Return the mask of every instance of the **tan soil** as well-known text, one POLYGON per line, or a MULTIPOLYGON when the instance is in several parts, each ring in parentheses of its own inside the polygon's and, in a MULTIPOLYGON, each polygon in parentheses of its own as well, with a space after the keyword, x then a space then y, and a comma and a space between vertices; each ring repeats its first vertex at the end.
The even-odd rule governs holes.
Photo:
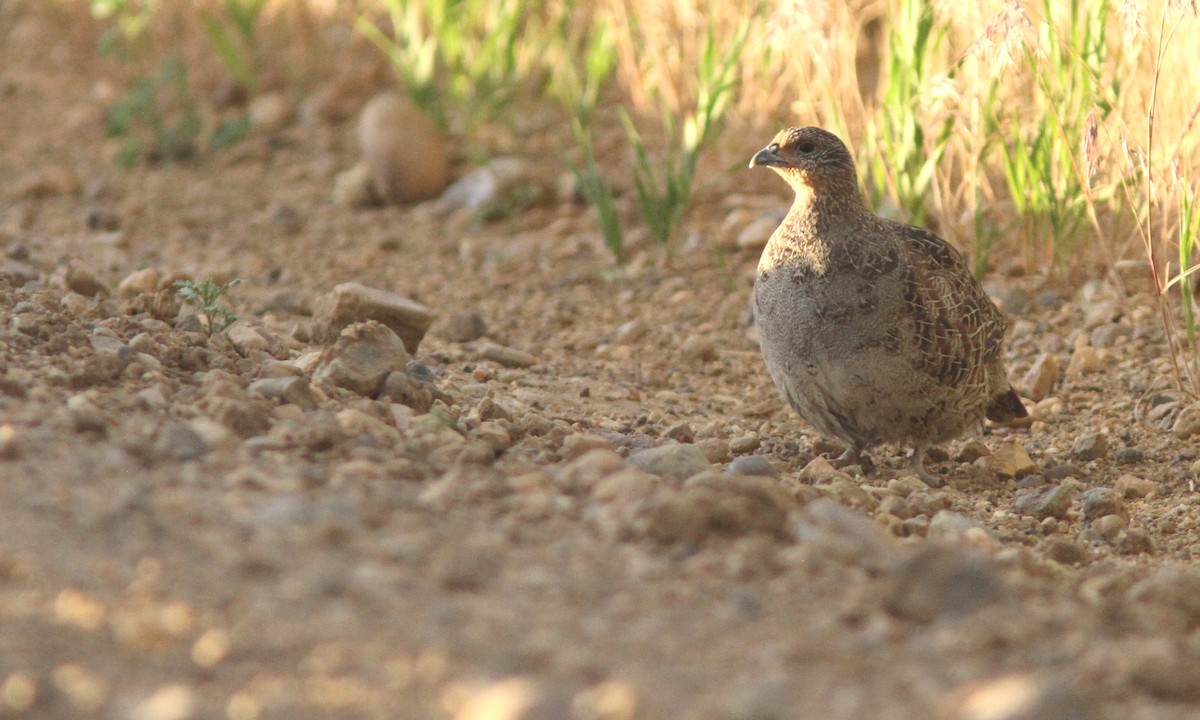
MULTIPOLYGON (((987 460, 930 462, 951 484, 938 492, 896 477, 905 464, 892 448, 877 449, 878 475, 851 480, 810 463, 820 439, 778 401, 743 321, 757 253, 732 249, 722 195, 764 189, 760 207, 783 206, 785 188, 741 173, 718 178, 671 256, 637 243, 631 268, 613 274, 587 207, 557 201, 478 228, 420 207, 352 211, 332 204, 333 175, 357 161, 354 120, 288 127, 192 164, 117 170, 104 131, 91 38, 50 17, 0 9, 0 238, 6 254, 0 276, 0 716, 48 718, 998 718, 1183 718, 1200 716, 1200 590, 1196 444, 1168 432, 1186 401, 1173 393, 1161 326, 1144 293, 1125 300, 1102 282, 1069 289, 1011 277, 989 283, 1013 310, 1009 362, 1017 381, 1043 351, 1058 359, 1057 383, 1028 428, 991 428, 985 446, 1026 448, 1039 471, 1020 480, 997 475, 987 460), (307 352, 312 319, 296 312, 347 280, 408 295, 442 314, 415 357, 433 370, 444 398, 432 415, 318 386, 314 408, 263 400, 242 389, 307 352), (273 355, 176 328, 172 292, 116 297, 118 282, 144 267, 198 278, 243 279, 226 297, 245 325, 262 329, 273 355), (694 441, 716 465, 695 477, 654 476, 617 459, 671 438, 694 441), (722 475, 724 462, 758 452, 783 474, 779 479, 722 475), (452 315, 481 315, 487 336, 464 344, 444 340, 452 315), (489 342, 533 354, 533 367, 506 367, 484 356, 489 342), (1094 461, 1071 457, 1077 439, 1103 432, 1108 446, 1094 461), (84 220, 93 209, 116 217, 120 231, 90 230, 84 220), (1094 373, 1068 371, 1074 355, 1092 361, 1094 373)), ((559 174, 555 153, 537 153, 551 182, 559 174)), ((748 138, 725 159, 751 155, 758 142, 748 138)))

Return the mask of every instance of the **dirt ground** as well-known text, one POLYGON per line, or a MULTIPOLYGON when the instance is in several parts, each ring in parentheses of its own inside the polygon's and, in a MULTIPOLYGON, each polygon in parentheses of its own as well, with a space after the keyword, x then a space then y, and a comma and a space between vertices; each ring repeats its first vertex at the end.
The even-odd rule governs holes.
MULTIPOLYGON (((1010 274, 987 282, 1010 316, 1009 366, 1034 418, 1026 427, 994 428, 951 444, 931 467, 950 481, 937 491, 905 476, 897 448, 876 449, 877 474, 851 479, 813 458, 837 452, 777 400, 745 318, 757 252, 736 247, 726 216, 784 208, 786 191, 774 178, 743 173, 717 178, 672 254, 635 241, 629 268, 614 273, 588 207, 559 199, 479 227, 423 206, 349 210, 331 202, 334 177, 357 159, 353 119, 290 123, 196 162, 119 170, 102 126, 107 80, 86 37, 41 14, 0 5, 0 713, 0 717, 177 720, 185 718, 611 718, 911 718, 1080 720, 1200 717, 1200 501, 1195 490, 1200 409, 1174 390, 1160 318, 1133 271, 1122 292, 1103 278, 1070 285, 1010 274), (366 397, 313 375, 316 301, 347 280, 400 293, 439 313, 407 372, 416 396, 366 397), (225 296, 244 330, 206 336, 169 284, 174 277, 241 279, 225 296), (301 378, 273 397, 261 380, 301 378)), ((527 146, 554 179, 563 171, 533 138, 527 146)), ((748 157, 761 144, 756 136, 735 149, 748 157)))

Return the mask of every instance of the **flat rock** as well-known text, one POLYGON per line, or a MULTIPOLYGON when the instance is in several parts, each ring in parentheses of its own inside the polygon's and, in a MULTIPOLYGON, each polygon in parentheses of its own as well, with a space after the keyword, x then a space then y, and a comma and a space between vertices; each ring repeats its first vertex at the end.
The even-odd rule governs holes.
POLYGON ((291 376, 264 378, 251 382, 248 389, 251 393, 255 393, 267 398, 285 403, 291 403, 305 409, 310 409, 316 407, 316 399, 309 382, 305 377, 291 376))
POLYGON ((693 444, 670 443, 659 447, 651 448, 632 454, 628 459, 629 463, 650 473, 664 478, 685 479, 712 467, 702 451, 693 444))
POLYGON ((990 456, 980 459, 979 462, 985 463, 985 467, 1002 477, 1019 479, 1037 471, 1037 465, 1022 447, 1014 443, 1007 443, 997 448, 990 456))
POLYGON ((1080 461, 1088 461, 1100 459, 1107 454, 1107 435, 1103 433, 1089 433, 1076 439, 1072 447, 1071 456, 1080 461))
POLYGON ((761 455, 745 455, 736 458, 727 465, 726 472, 730 474, 779 478, 779 472, 774 468, 766 457, 761 455))
POLYGON ((884 591, 884 606, 897 617, 920 623, 959 618, 1003 601, 1009 596, 1009 592, 993 563, 987 555, 973 550, 935 546, 929 546, 919 551, 891 572, 884 591))
POLYGON ((1019 513, 1032 516, 1040 520, 1047 518, 1063 518, 1067 516, 1071 506, 1071 491, 1064 485, 1056 485, 1051 487, 1039 488, 1031 488, 1019 492, 1014 501, 1014 510, 1019 513))
POLYGON ((351 325, 343 329, 333 347, 328 350, 313 372, 313 381, 330 383, 367 397, 375 397, 381 389, 388 374, 394 371, 403 371, 409 359, 409 355, 399 337, 387 327, 377 322, 370 321, 351 325))
POLYGON ((538 363, 537 357, 532 354, 522 350, 492 343, 489 343, 482 348, 480 353, 483 358, 511 368, 528 368, 538 363))
POLYGON ((1124 499, 1149 499, 1158 496, 1159 492, 1158 482, 1127 474, 1119 477, 1114 485, 1114 492, 1124 499))
POLYGON ((456 313, 449 316, 435 328, 436 335, 451 342, 462 343, 472 342, 484 336, 487 330, 485 320, 477 313, 456 313))
POLYGON ((327 342, 336 337, 341 330, 352 323, 374 321, 386 326, 398 335, 409 353, 414 354, 425 334, 436 317, 436 313, 428 307, 396 293, 385 290, 367 287, 355 282, 347 282, 335 286, 331 292, 318 300, 314 312, 322 340, 327 342))
POLYGON ((1058 372, 1058 361, 1052 353, 1041 353, 1019 383, 1020 394, 1036 402, 1043 400, 1052 390, 1056 381, 1058 372))

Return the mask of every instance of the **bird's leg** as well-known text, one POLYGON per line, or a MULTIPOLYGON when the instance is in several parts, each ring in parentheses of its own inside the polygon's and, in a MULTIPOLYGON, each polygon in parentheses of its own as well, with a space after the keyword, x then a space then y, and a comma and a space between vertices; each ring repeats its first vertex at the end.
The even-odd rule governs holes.
POLYGON ((831 464, 836 468, 843 468, 855 465, 859 466, 862 470, 864 474, 870 474, 874 469, 874 464, 870 456, 864 453, 861 447, 851 445, 839 456, 833 460, 831 464))
POLYGON ((945 479, 934 475, 927 472, 924 467, 924 457, 927 444, 919 443, 914 446, 909 463, 909 470, 927 485, 934 488, 943 486, 945 483, 945 479))

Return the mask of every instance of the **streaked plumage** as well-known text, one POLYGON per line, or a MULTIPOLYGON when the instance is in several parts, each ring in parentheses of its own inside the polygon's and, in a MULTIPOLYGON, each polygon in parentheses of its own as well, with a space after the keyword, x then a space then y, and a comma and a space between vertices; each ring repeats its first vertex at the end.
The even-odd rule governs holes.
POLYGON ((958 251, 929 230, 879 218, 864 205, 849 150, 835 135, 816 127, 786 129, 752 159, 751 166, 766 165, 780 174, 796 192, 794 204, 762 253, 755 285, 755 311, 763 354, 769 373, 791 406, 820 432, 850 445, 842 462, 862 462, 861 451, 884 441, 913 444, 913 469, 929 484, 941 484, 923 469, 923 454, 928 445, 946 441, 982 424, 983 417, 1004 422, 1027 414, 1007 379, 1002 353, 1006 321, 972 274, 958 251))

